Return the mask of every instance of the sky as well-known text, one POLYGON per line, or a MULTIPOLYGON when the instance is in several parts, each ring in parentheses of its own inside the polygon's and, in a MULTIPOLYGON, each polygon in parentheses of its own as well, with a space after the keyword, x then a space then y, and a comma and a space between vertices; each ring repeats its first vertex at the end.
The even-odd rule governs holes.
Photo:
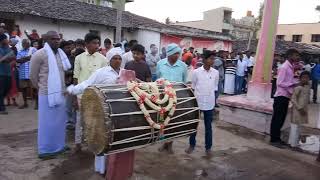
MULTIPOLYGON (((223 6, 233 8, 233 18, 238 19, 246 15, 247 10, 251 10, 256 17, 257 17, 260 5, 264 0, 135 0, 135 1, 126 5, 126 10, 139 15, 154 19, 161 22, 165 22, 165 18, 169 17, 171 21, 175 22, 176 21, 182 22, 184 21, 201 20, 203 16, 202 12, 223 6)), ((317 5, 320 5, 320 0, 281 0, 281 3, 279 19, 279 23, 282 24, 302 23, 319 22, 320 20, 320 13, 316 12, 315 9, 317 5)))

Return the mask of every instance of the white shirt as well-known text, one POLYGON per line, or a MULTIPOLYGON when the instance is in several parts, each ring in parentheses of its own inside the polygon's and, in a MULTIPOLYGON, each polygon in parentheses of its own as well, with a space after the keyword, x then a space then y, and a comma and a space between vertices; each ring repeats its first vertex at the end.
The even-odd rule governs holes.
POLYGON ((192 65, 191 65, 187 67, 187 78, 186 82, 189 83, 193 82, 192 81, 192 77, 194 69, 192 65))
POLYGON ((67 91, 70 93, 75 95, 82 94, 87 87, 96 84, 111 85, 116 83, 118 79, 119 75, 111 66, 107 66, 97 70, 86 80, 75 86, 72 85, 67 88, 67 91))
POLYGON ((247 71, 248 63, 248 62, 243 59, 241 62, 239 58, 238 60, 237 65, 236 75, 239 76, 245 76, 245 72, 247 71))
POLYGON ((247 63, 247 67, 252 67, 253 66, 253 62, 251 58, 247 58, 247 56, 244 56, 243 61, 246 61, 247 63))
POLYGON ((251 56, 250 59, 249 59, 252 64, 252 66, 255 66, 256 61, 255 63, 255 57, 251 56))
POLYGON ((304 67, 304 70, 310 72, 311 72, 312 68, 310 64, 306 64, 304 67))
POLYGON ((127 62, 133 61, 134 60, 133 57, 132 51, 130 51, 126 53, 122 56, 121 68, 124 68, 127 62))
POLYGON ((205 111, 214 109, 215 103, 215 93, 218 89, 219 77, 219 72, 213 68, 211 67, 209 71, 205 70, 203 66, 193 71, 192 83, 192 87, 195 91, 195 95, 200 109, 205 111))

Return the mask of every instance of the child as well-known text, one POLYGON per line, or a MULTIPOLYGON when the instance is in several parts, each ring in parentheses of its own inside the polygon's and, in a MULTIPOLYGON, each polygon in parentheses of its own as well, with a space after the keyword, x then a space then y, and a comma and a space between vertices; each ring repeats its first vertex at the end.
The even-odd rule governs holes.
POLYGON ((308 122, 308 107, 310 95, 310 87, 309 83, 310 79, 310 73, 307 71, 305 71, 300 74, 300 85, 295 88, 292 97, 293 111, 291 125, 289 140, 289 144, 293 147, 297 147, 299 142, 300 130, 300 126, 303 124, 307 124, 308 122))
POLYGON ((136 77, 138 79, 145 82, 151 82, 151 72, 149 67, 147 63, 143 60, 144 58, 145 49, 143 45, 137 44, 138 45, 134 45, 131 49, 133 56, 134 61, 130 61, 125 64, 125 69, 135 71, 136 77))

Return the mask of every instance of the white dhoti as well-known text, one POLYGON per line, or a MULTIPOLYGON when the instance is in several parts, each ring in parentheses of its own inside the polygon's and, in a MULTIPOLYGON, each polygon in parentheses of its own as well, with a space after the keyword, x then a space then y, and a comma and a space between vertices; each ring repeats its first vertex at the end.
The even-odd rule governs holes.
POLYGON ((301 131, 300 125, 291 123, 290 132, 289 139, 288 143, 289 143, 291 147, 297 147, 299 144, 300 131, 301 131))

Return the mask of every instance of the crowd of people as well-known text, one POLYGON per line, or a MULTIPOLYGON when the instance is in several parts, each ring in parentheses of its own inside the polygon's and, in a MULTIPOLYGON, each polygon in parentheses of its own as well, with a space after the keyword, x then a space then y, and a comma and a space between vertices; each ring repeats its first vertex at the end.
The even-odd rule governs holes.
MULTIPOLYGON (((96 84, 118 84, 120 71, 124 69, 134 71, 138 81, 151 82, 161 78, 174 82, 182 82, 190 85, 194 90, 200 110, 204 113, 205 136, 205 146, 206 154, 210 156, 212 148, 212 125, 214 110, 218 105, 216 101, 219 95, 223 93, 226 68, 232 67, 236 68, 234 87, 235 94, 245 93, 255 64, 255 53, 249 51, 243 52, 213 51, 205 49, 200 53, 192 47, 182 50, 178 45, 173 43, 161 49, 161 55, 157 46, 153 44, 147 49, 135 40, 125 43, 113 44, 110 39, 104 39, 102 49, 100 36, 94 33, 88 33, 84 38, 75 41, 62 39, 62 35, 54 31, 50 31, 40 37, 35 29, 30 35, 26 30, 25 33, 28 39, 19 39, 22 35, 17 25, 11 35, 5 30, 5 26, 1 23, 0 30, 0 115, 8 114, 5 107, 12 104, 18 105, 16 99, 20 93, 24 102, 18 106, 22 109, 28 107, 28 98, 31 94, 35 101, 35 109, 38 109, 38 152, 39 158, 53 158, 69 149, 66 146, 66 129, 75 130, 75 152, 81 151, 82 135, 79 107, 81 103, 81 95, 88 86, 96 84), (18 46, 20 40, 22 47, 18 46)), ((271 127, 271 144, 277 147, 283 147, 284 143, 281 139, 281 128, 286 116, 291 95, 297 119, 293 120, 291 128, 290 144, 296 147, 300 124, 307 122, 306 114, 308 102, 309 81, 311 77, 314 92, 313 99, 316 104, 317 98, 316 94, 320 75, 320 67, 319 62, 304 65, 304 70, 297 75, 295 71, 301 69, 301 63, 295 66, 300 59, 300 53, 292 49, 286 53, 286 62, 282 55, 276 54, 273 69, 273 84, 274 110, 271 127), (296 76, 301 76, 298 82, 296 76)), ((130 176, 133 171, 134 151, 108 156, 107 179, 117 179, 116 177, 130 176), (115 167, 121 166, 121 172, 115 167)), ((96 156, 95 171, 105 174, 105 158, 103 154, 96 156)), ((196 133, 190 137, 187 153, 192 153, 196 145, 196 133)), ((173 153, 173 142, 167 142, 158 150, 173 153)))

